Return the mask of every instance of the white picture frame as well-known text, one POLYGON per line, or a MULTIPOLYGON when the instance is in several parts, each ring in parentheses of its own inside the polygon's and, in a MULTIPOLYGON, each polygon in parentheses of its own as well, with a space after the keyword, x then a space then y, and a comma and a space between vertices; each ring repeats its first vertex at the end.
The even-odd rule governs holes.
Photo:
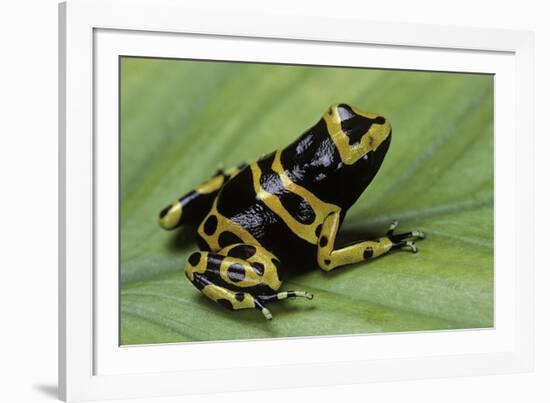
MULTIPOLYGON (((449 376, 525 372, 533 369, 533 136, 533 37, 529 32, 310 18, 295 19, 281 16, 216 13, 188 9, 181 1, 72 0, 60 5, 60 156, 59 391, 66 401, 161 396, 269 388, 327 385, 449 376), (235 366, 201 366, 200 356, 228 354, 227 342, 119 348, 117 332, 118 317, 116 248, 108 249, 114 235, 112 224, 117 222, 113 191, 118 183, 107 180, 118 167, 116 146, 108 141, 98 142, 96 132, 110 133, 117 121, 116 76, 111 67, 120 54, 177 57, 194 52, 192 57, 231 60, 266 61, 256 44, 273 46, 269 61, 296 61, 308 46, 330 48, 332 52, 343 52, 337 61, 364 65, 344 48, 362 49, 361 55, 376 51, 381 56, 375 67, 484 72, 496 73, 495 132, 496 144, 495 198, 501 207, 495 213, 495 277, 496 310, 494 330, 315 338, 237 342, 230 350, 246 349, 254 359, 236 361, 235 366), (513 239, 512 247, 498 248, 504 242, 513 239), (231 41, 231 46, 215 46, 222 41, 231 41), (515 152, 520 138, 522 153, 515 152), (213 378, 220 380, 214 383, 202 381, 213 378), (179 355, 187 360, 170 359, 179 355)), ((308 63, 331 64, 329 59, 317 59, 313 50, 308 63)))

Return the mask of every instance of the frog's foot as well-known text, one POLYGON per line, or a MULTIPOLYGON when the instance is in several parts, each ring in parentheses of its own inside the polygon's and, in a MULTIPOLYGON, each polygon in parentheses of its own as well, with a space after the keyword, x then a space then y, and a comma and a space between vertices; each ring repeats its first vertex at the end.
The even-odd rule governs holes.
POLYGON ((297 297, 302 297, 310 300, 313 299, 313 294, 303 291, 284 291, 280 292, 260 295, 255 298, 257 307, 262 307, 259 308, 264 316, 267 320, 271 320, 272 318, 271 312, 266 308, 265 308, 264 304, 281 300, 288 299, 294 299, 297 297))
POLYGON ((425 239, 425 233, 421 231, 413 231, 399 234, 395 234, 394 231, 398 224, 398 221, 393 221, 390 225, 386 234, 387 238, 391 239, 392 245, 391 250, 398 249, 409 250, 415 254, 418 250, 414 241, 419 240, 425 239))
POLYGON ((274 302, 279 300, 288 299, 294 299, 297 297, 302 297, 312 301, 314 295, 305 291, 283 291, 281 292, 267 294, 263 294, 257 297, 261 302, 265 303, 274 302))
POLYGON ((386 235, 377 239, 361 241, 339 248, 335 248, 335 240, 341 223, 340 212, 336 212, 328 215, 322 225, 317 244, 317 262, 320 268, 326 271, 330 271, 340 266, 352 264, 378 257, 384 255, 390 251, 396 249, 407 249, 413 252, 417 251, 414 241, 425 237, 423 232, 416 231, 400 234, 393 234, 397 225, 397 221, 392 222, 388 230, 386 235))
POLYGON ((265 309, 264 304, 286 299, 294 299, 297 297, 302 297, 312 301, 313 297, 313 294, 303 291, 283 291, 279 292, 259 295, 255 298, 257 307, 261 307, 261 311, 264 316, 267 320, 271 320, 272 318, 271 312, 266 308, 265 309))

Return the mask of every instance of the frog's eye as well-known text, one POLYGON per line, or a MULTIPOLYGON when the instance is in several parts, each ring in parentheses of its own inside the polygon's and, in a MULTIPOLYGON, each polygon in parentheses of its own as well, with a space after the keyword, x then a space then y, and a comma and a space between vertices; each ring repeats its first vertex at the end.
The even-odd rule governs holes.
POLYGON ((350 119, 355 116, 355 115, 350 106, 346 104, 339 104, 336 108, 336 110, 339 116, 340 120, 340 121, 344 121, 350 119))
POLYGON ((341 103, 339 104, 335 104, 330 106, 326 114, 332 119, 341 122, 353 118, 355 114, 350 106, 346 104, 341 103))

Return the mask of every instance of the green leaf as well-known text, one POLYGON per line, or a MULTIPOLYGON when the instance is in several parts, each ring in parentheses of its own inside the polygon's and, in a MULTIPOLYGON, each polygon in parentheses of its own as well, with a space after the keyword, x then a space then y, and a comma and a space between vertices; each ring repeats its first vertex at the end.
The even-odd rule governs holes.
POLYGON ((334 68, 123 58, 121 70, 121 342, 129 344, 303 336, 493 327, 493 77, 488 75, 334 68), (291 278, 282 288, 306 290, 316 294, 313 300, 282 301, 269 306, 275 318, 268 323, 257 310, 228 311, 202 296, 182 274, 185 260, 195 248, 193 231, 164 232, 157 224, 159 210, 215 172, 219 164, 229 167, 285 146, 318 120, 329 104, 342 101, 386 116, 393 126, 392 145, 376 178, 348 214, 340 238, 346 241, 381 235, 392 219, 400 219, 399 231, 424 230, 428 239, 418 242, 419 254, 399 251, 380 258, 327 273, 312 267, 311 272, 291 278))

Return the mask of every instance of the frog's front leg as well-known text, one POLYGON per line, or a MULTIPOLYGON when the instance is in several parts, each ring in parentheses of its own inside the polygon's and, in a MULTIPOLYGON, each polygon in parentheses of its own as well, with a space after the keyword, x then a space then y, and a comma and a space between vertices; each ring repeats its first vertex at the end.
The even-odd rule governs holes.
POLYGON ((336 212, 329 215, 323 223, 318 241, 317 250, 317 260, 319 267, 326 271, 330 271, 339 266, 356 263, 386 254, 391 250, 398 249, 407 249, 413 252, 418 252, 414 240, 423 239, 425 236, 423 232, 416 231, 400 234, 394 234, 394 230, 397 225, 397 221, 392 222, 385 236, 371 241, 363 241, 338 249, 334 248, 335 239, 340 225, 340 213, 336 212))
POLYGON ((260 246, 241 243, 228 246, 215 253, 202 251, 191 254, 185 267, 185 273, 188 279, 206 296, 221 305, 229 309, 234 310, 253 308, 260 310, 266 319, 270 320, 272 317, 271 313, 264 305, 268 303, 289 298, 302 297, 312 299, 313 295, 303 291, 278 291, 282 284, 279 278, 277 267, 280 263, 276 257, 260 246))
POLYGON ((242 164, 224 171, 220 168, 213 176, 163 209, 159 215, 159 224, 165 229, 170 230, 186 224, 197 227, 207 215, 211 208, 215 198, 220 190, 226 182, 237 174, 246 164, 242 164))

